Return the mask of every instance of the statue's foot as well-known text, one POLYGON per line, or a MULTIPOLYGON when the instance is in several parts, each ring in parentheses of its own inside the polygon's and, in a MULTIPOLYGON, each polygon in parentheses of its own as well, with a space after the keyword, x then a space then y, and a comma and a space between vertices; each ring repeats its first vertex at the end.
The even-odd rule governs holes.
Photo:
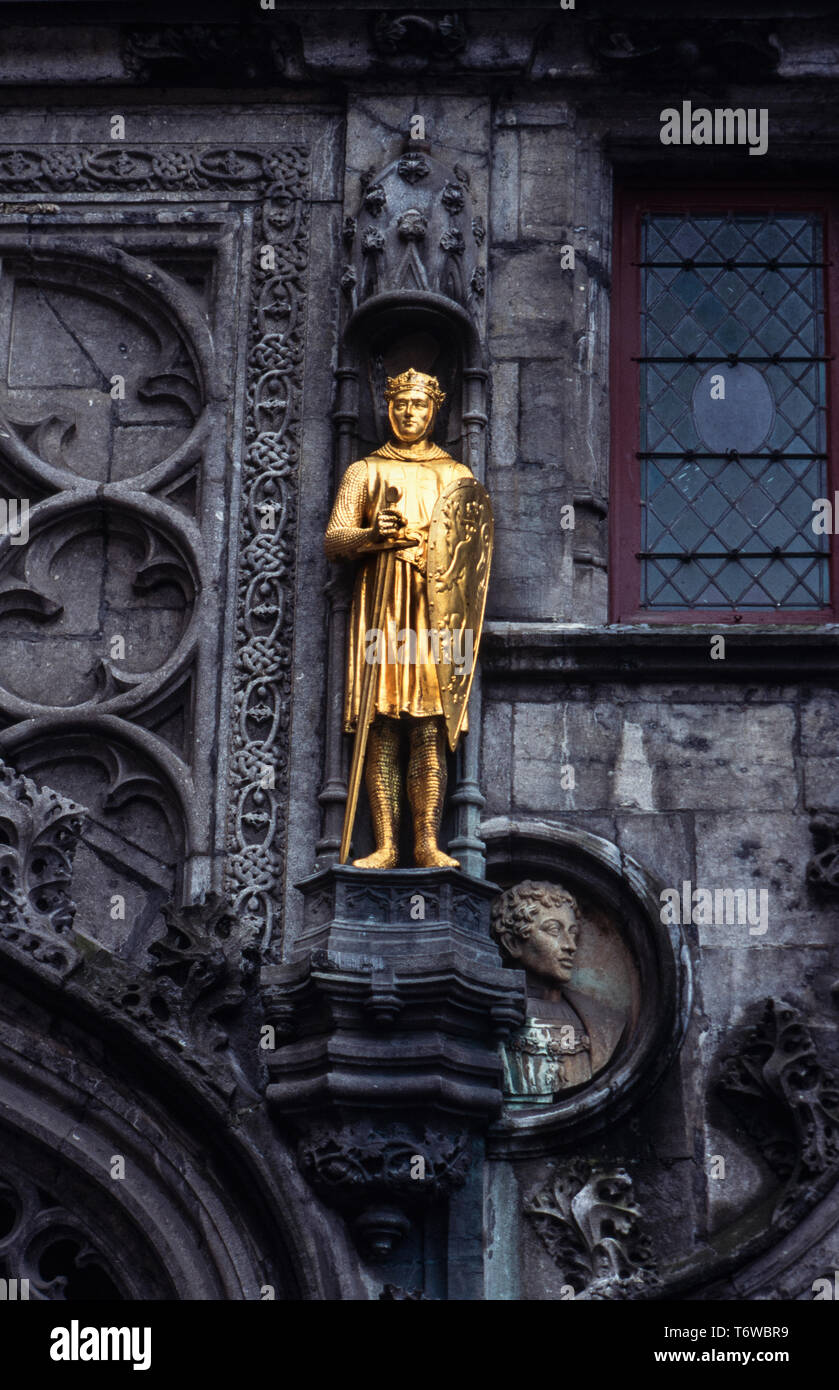
POLYGON ((460 868, 459 862, 439 849, 434 843, 415 847, 415 863, 416 867, 431 868, 443 867, 460 868))
POLYGON ((353 861, 354 866, 364 869, 387 869, 396 867, 398 860, 398 852, 396 847, 392 845, 386 845, 367 856, 353 861))

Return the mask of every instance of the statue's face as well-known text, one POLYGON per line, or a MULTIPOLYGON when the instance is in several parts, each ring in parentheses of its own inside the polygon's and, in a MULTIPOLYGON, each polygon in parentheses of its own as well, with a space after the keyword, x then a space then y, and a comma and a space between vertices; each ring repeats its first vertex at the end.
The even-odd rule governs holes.
POLYGON ((541 908, 539 916, 532 926, 528 938, 510 937, 505 944, 509 953, 518 958, 525 970, 549 984, 557 986, 568 981, 571 977, 574 957, 578 945, 579 927, 574 906, 569 902, 561 905, 541 908))
POLYGON ((415 443, 425 438, 433 426, 435 410, 432 398, 421 388, 414 388, 399 393, 389 405, 389 420, 395 437, 400 441, 406 443, 415 443))

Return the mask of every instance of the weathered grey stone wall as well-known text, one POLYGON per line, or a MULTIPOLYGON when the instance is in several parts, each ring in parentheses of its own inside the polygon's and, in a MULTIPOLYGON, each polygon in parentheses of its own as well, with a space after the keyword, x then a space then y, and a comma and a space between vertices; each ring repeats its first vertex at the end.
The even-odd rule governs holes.
POLYGON ((611 237, 611 183, 601 146, 603 130, 568 102, 509 100, 496 104, 492 133, 491 267, 489 345, 492 366, 491 454, 488 479, 498 514, 498 552, 491 589, 490 618, 590 622, 606 621, 605 497, 608 474, 608 271, 611 237), (560 529, 561 506, 575 507, 575 530, 560 529), (562 266, 570 247, 575 267, 562 266))
MULTIPOLYGON (((88 829, 75 852, 76 927, 134 969, 162 924, 157 913, 194 848, 195 889, 222 882, 225 813, 241 792, 240 766, 226 761, 227 741, 237 734, 232 672, 243 651, 260 658, 259 638, 236 626, 235 583, 251 571, 236 555, 248 412, 285 345, 250 330, 283 296, 247 299, 257 202, 222 181, 211 197, 199 179, 194 201, 167 182, 185 151, 299 145, 308 149, 307 226, 292 280, 302 353, 290 470, 288 547, 278 554, 286 624, 276 645, 281 779, 277 828, 267 853, 238 854, 239 874, 269 872, 275 932, 258 940, 276 964, 298 938, 304 905, 295 884, 314 869, 325 761, 328 568, 321 541, 336 482, 334 390, 341 316, 342 222, 358 210, 363 176, 397 157, 412 113, 424 116, 435 159, 463 169, 472 195, 487 212, 486 347, 489 382, 488 483, 498 522, 482 682, 470 740, 479 740, 484 820, 591 832, 643 867, 661 887, 767 891, 768 926, 684 924, 696 992, 685 1041, 658 1090, 612 1126, 574 1145, 574 1160, 626 1169, 661 1273, 697 1258, 692 1284, 726 1297, 809 1297, 811 1276, 839 1266, 838 1205, 829 1193, 772 1227, 779 1171, 716 1095, 721 1057, 744 1055, 740 1024, 757 1024, 766 999, 788 1000, 811 1037, 806 1066, 825 1070, 809 1097, 823 1168, 806 1170, 789 1105, 779 1142, 802 1191, 831 1173, 829 1078, 837 1066, 834 985, 839 973, 834 907, 806 885, 812 812, 837 809, 835 627, 820 632, 826 672, 808 647, 806 679, 796 677, 796 634, 785 635, 783 663, 766 641, 742 680, 695 659, 669 677, 652 647, 608 626, 609 358, 612 204, 615 179, 635 170, 651 181, 786 177, 806 167, 814 178, 836 158, 835 35, 823 19, 767 16, 774 39, 749 40, 757 78, 734 88, 724 66, 702 78, 771 113, 771 151, 763 162, 738 152, 662 150, 659 109, 690 92, 673 93, 667 57, 677 40, 657 12, 647 18, 665 56, 625 81, 606 37, 579 14, 467 7, 448 24, 435 13, 415 39, 377 12, 280 7, 270 42, 261 29, 231 76, 212 24, 155 37, 106 25, 10 32, 0 82, 10 89, 3 117, 2 218, 49 217, 52 196, 71 204, 61 226, 104 241, 107 218, 127 235, 151 217, 156 235, 176 225, 181 253, 215 208, 225 241, 230 305, 216 304, 226 371, 217 401, 227 430, 212 481, 224 494, 205 534, 219 561, 205 590, 207 639, 221 636, 217 668, 202 671, 219 695, 197 722, 206 812, 216 827, 199 846, 173 841, 145 802, 118 826, 125 843, 88 829), (109 147, 113 113, 126 116, 125 145, 159 159, 153 184, 130 187, 125 203, 104 174, 93 184, 27 182, 25 148, 68 147, 109 147), (125 891, 132 924, 105 920, 99 906, 125 891), (606 644, 579 659, 560 645, 577 634, 606 644), (740 1275, 750 1239, 771 1235, 740 1275), (561 508, 574 506, 574 530, 560 527, 561 508)), ((113 1112, 136 1100, 139 1128, 153 1115, 156 1130, 141 1159, 152 1168, 165 1151, 200 1156, 200 1138, 180 1130, 163 1097, 178 1048, 195 1072, 175 1096, 200 1095, 202 1122, 237 1140, 241 1174, 259 1190, 252 1207, 234 1183, 232 1205, 247 1208, 246 1237, 237 1243, 220 1154, 201 1197, 220 1229, 218 1268, 234 1249, 236 1279, 199 1269, 177 1288, 253 1298, 269 1275, 301 1297, 376 1297, 386 1279, 440 1298, 562 1299, 566 1278, 525 1209, 570 1156, 561 1138, 542 1156, 489 1158, 475 1139, 468 1181, 432 1219, 441 1263, 430 1270, 417 1229, 392 1263, 365 1262, 350 1243, 347 1224, 314 1196, 263 1106, 256 1045, 261 1015, 252 987, 234 1039, 236 1077, 216 1069, 215 1030, 197 1038, 154 997, 125 1056, 114 1060, 113 1112), (163 1082, 131 1088, 150 1054, 163 1063, 163 1082), (262 1204, 270 1211, 271 1259, 258 1247, 262 1204)), ((85 1079, 71 1105, 87 1110, 109 1067, 92 1021, 136 1008, 135 976, 120 974, 105 1007, 82 967, 68 993, 79 1017, 69 1030, 61 1021, 60 979, 50 997, 59 1017, 32 1012, 27 999, 25 962, 3 1002, 3 1047, 9 1056, 42 1049, 45 1075, 22 1062, 15 1083, 16 1116, 85 1058, 85 1079)), ((45 740, 31 771, 106 818, 101 774, 82 777, 45 740)), ((195 952, 230 987, 221 940, 207 930, 195 952)), ((67 668, 55 654, 42 667, 44 682, 66 698, 67 668)), ((6 649, 11 681, 23 685, 27 641, 6 649)), ((247 735, 253 775, 266 710, 259 707, 247 735)), ((162 716, 154 728, 183 751, 188 735, 162 716)), ((49 1111, 57 1150, 65 1143, 70 1112, 49 1111)), ((67 569, 66 596, 90 601, 90 586, 67 569)), ((148 1200, 164 1221, 172 1174, 148 1200)), ((266 817, 262 802, 246 806, 255 841, 266 817)), ((677 658, 694 638, 680 630, 668 639, 677 658)), ((162 606, 139 633, 161 633, 162 606)), ((278 462, 269 440, 255 470, 278 462)), ((11 714, 1 733, 14 752, 11 714)), ((97 1131, 90 1152, 108 1147, 97 1131)))

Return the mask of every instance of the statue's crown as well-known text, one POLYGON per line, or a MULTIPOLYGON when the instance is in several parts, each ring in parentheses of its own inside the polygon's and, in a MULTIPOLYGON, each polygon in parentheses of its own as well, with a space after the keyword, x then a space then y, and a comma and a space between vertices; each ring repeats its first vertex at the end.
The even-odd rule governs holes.
POLYGON ((441 390, 439 382, 436 377, 422 373, 411 368, 399 375, 387 378, 385 390, 385 398, 389 403, 396 398, 401 392, 415 388, 420 388, 430 396, 434 403, 435 407, 439 408, 445 400, 445 393, 441 390))

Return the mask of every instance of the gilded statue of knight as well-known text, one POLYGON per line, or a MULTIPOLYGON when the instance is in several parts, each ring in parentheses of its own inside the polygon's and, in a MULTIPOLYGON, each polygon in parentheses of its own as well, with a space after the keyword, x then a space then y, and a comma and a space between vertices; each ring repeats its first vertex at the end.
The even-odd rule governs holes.
POLYGON ((445 397, 436 378, 411 369, 387 381, 385 394, 392 437, 384 446, 348 467, 340 484, 326 532, 325 547, 329 560, 359 560, 351 611, 345 706, 345 729, 356 737, 341 862, 348 851, 362 764, 376 842, 374 853, 353 862, 361 868, 388 869, 398 865, 401 800, 400 748, 404 736, 408 740, 407 797, 413 819, 416 866, 459 867, 438 845, 446 786, 446 743, 453 751, 466 723, 466 708, 483 618, 492 546, 492 514, 487 494, 468 469, 431 441, 436 414, 445 397))

